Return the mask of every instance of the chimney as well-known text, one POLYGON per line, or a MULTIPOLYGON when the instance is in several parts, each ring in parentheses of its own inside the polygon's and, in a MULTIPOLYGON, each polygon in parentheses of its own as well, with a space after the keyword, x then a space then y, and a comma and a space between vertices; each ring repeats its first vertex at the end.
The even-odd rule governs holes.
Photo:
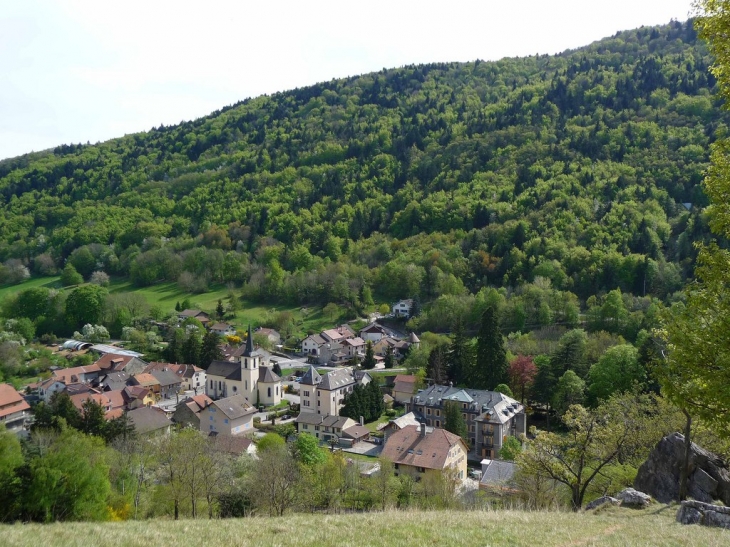
POLYGON ((425 422, 422 422, 421 424, 420 431, 420 435, 423 437, 427 436, 426 435, 426 427, 427 427, 425 422))
POLYGON ((359 418, 359 424, 360 426, 364 426, 364 418, 365 417, 361 416, 359 418))
POLYGON ((453 382, 451 381, 449 381, 449 387, 452 388, 453 388, 453 382))

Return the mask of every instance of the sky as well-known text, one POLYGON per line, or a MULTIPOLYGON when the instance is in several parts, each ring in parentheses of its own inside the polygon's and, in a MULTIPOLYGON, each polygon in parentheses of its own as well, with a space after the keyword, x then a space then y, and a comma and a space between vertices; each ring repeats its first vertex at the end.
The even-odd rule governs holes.
POLYGON ((0 0, 0 159, 71 143, 96 142, 197 118, 241 100, 325 81, 410 64, 451 61, 494 60, 507 57, 554 53, 580 47, 622 30, 688 19, 692 0, 447 0, 289 1, 209 0, 201 1, 129 0, 0 0))

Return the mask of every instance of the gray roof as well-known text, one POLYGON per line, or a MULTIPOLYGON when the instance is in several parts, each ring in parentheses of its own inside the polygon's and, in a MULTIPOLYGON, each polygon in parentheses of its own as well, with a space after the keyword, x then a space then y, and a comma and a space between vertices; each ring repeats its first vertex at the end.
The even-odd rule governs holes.
POLYGON ((149 373, 158 380, 161 386, 168 386, 172 385, 181 384, 181 380, 175 373, 170 370, 153 370, 149 373))
POLYGON ((241 366, 239 362, 225 361, 219 361, 217 360, 212 362, 206 372, 208 378, 215 376, 221 377, 232 380, 239 381, 241 380, 241 366))
POLYGON ((115 346, 103 344, 96 344, 89 347, 89 349, 98 353, 105 354, 110 353, 122 356, 138 357, 137 358, 144 356, 142 355, 144 354, 130 350, 120 348, 115 346))
POLYGON ((326 341, 323 337, 318 334, 314 334, 307 337, 319 345, 322 345, 326 343, 326 341))
POLYGON ((499 485, 507 483, 511 480, 516 470, 517 465, 513 462, 498 460, 482 460, 481 464, 482 468, 482 476, 479 482, 484 485, 499 485))
POLYGON ((112 372, 104 376, 99 385, 108 390, 120 390, 125 387, 130 376, 125 372, 112 372))
POLYGON ((411 404, 424 405, 431 407, 442 407, 444 403, 451 400, 468 404, 468 411, 476 411, 481 415, 483 420, 496 423, 504 423, 517 414, 524 411, 522 404, 515 400, 499 392, 437 385, 433 385, 418 391, 411 399, 411 404))
POLYGON ((282 379, 273 371, 272 367, 267 366, 259 367, 259 382, 268 383, 275 383, 280 381, 282 379))
POLYGON ((230 397, 214 401, 211 406, 214 406, 222 412, 230 419, 235 419, 255 413, 257 410, 246 401, 243 395, 235 395, 230 397))
POLYGON ((321 426, 340 428, 346 426, 350 418, 331 415, 320 415, 313 412, 301 412, 295 420, 296 423, 302 423, 312 425, 323 425, 321 426))
POLYGON ((328 372, 327 374, 323 376, 318 388, 332 391, 350 385, 354 384, 356 381, 351 368, 343 368, 328 372))
POLYGON ((150 407, 142 407, 129 411, 127 414, 133 424, 136 431, 142 434, 168 427, 172 424, 168 419, 163 411, 150 407))
POLYGON ((322 381, 322 377, 316 370, 312 365, 300 379, 298 383, 306 385, 317 385, 322 381))

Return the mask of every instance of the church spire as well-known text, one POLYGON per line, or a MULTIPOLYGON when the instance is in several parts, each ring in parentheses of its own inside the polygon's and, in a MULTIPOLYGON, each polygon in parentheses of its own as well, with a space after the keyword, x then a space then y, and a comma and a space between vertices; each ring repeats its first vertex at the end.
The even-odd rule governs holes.
POLYGON ((249 322, 248 330, 248 334, 245 351, 243 355, 251 357, 254 350, 252 335, 251 326, 249 322))

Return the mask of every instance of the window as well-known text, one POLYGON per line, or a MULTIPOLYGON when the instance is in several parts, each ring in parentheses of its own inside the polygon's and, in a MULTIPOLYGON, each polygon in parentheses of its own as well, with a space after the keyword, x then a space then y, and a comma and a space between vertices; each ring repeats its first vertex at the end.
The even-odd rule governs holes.
POLYGON ((229 421, 226 417, 226 419, 224 419, 224 423, 227 424, 229 423, 229 421))
POLYGON ((315 431, 320 431, 320 426, 315 426, 315 431))
POLYGON ((440 427, 440 422, 441 421, 437 420, 435 422, 436 427, 440 427))
POLYGON ((267 390, 267 397, 271 397, 271 387, 268 387, 267 390))
POLYGON ((440 415, 440 410, 437 409, 435 412, 437 417, 441 416, 440 415))
POLYGON ((321 406, 321 400, 320 402, 318 399, 317 404, 318 407, 321 406))
POLYGON ((245 390, 248 391, 248 384, 246 379, 245 384, 245 390))
POLYGON ((276 393, 277 397, 279 394, 279 388, 278 384, 275 388, 276 393))
POLYGON ((210 414, 209 421, 213 421, 214 417, 211 415, 210 414))
POLYGON ((306 430, 307 428, 308 430, 308 424, 304 424, 303 423, 302 428, 306 430))
POLYGON ((431 409, 429 408, 427 408, 427 415, 431 415, 431 409))
POLYGON ((305 397, 309 397, 310 393, 309 395, 309 391, 303 391, 303 396, 305 397))

